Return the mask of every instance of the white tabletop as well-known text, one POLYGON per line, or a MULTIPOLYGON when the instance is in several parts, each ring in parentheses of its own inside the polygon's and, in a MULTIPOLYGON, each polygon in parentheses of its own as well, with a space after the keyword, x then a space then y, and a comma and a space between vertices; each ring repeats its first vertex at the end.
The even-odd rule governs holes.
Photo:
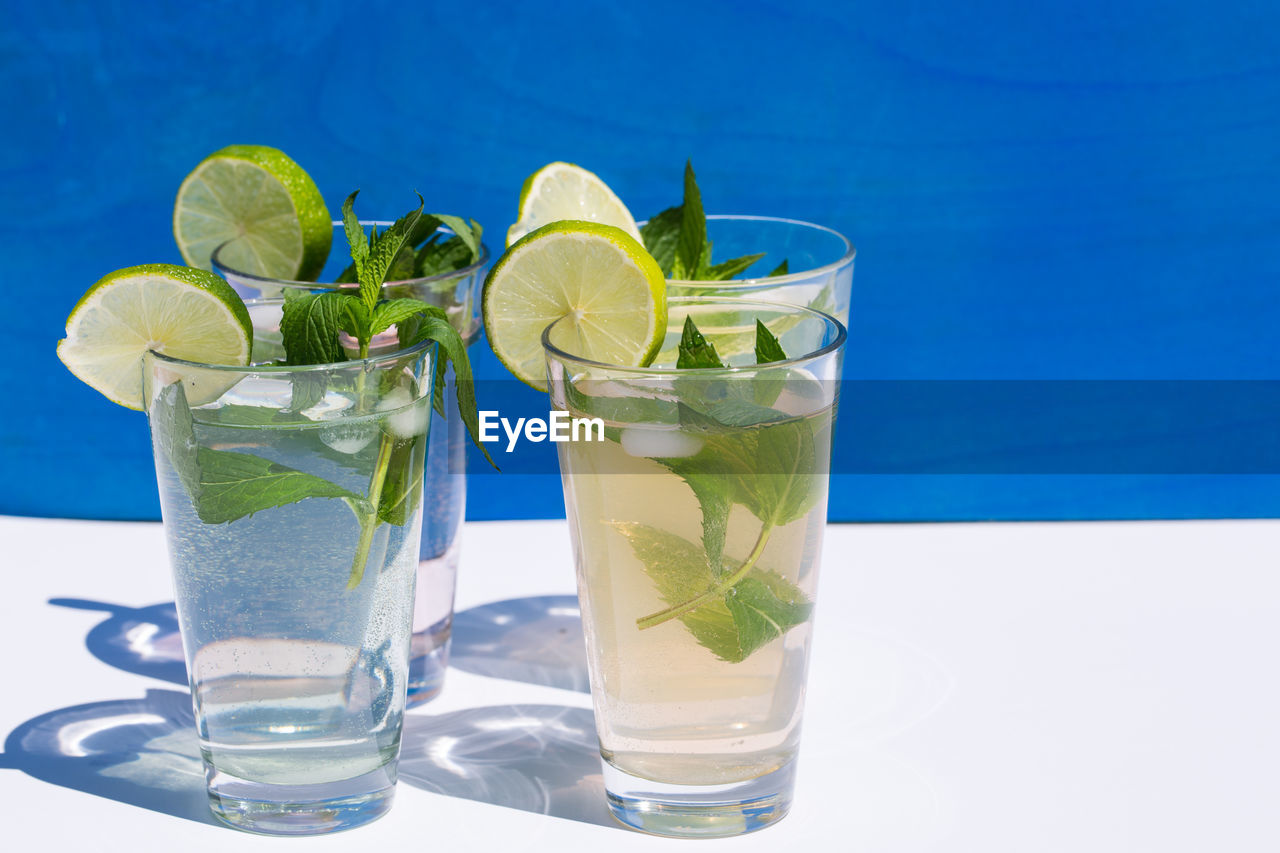
MULTIPOLYGON (((736 850, 1158 851, 1275 850, 1280 838, 1273 816, 1280 798, 1280 697, 1273 657, 1280 648, 1280 522, 833 525, 828 528, 796 806, 783 823, 750 836, 706 843, 736 850)), ((636 834, 611 824, 604 807, 586 693, 572 689, 577 638, 558 630, 573 621, 542 596, 570 595, 574 589, 565 522, 468 523, 456 606, 461 613, 498 600, 534 599, 505 607, 551 610, 544 637, 520 642, 527 660, 511 663, 470 637, 440 699, 410 713, 397 800, 389 816, 356 831, 294 842, 247 835, 214 824, 206 813, 187 695, 163 659, 147 659, 152 620, 172 598, 160 525, 0 518, 0 642, 5 650, 0 708, 0 813, 6 850, 247 850, 293 842, 318 850, 658 850, 686 843, 636 834), (434 759, 430 745, 441 737, 474 739, 451 751, 453 766, 434 759)))

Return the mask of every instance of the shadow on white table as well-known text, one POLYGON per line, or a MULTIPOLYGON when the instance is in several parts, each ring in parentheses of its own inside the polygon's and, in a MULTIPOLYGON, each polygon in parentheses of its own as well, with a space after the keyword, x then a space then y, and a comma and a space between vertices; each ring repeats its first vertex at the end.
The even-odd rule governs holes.
MULTIPOLYGON (((593 717, 590 709, 552 704, 510 704, 468 708, 434 715, 419 713, 406 716, 399 772, 401 782, 436 793, 625 830, 608 816, 593 717)), ((153 689, 140 698, 103 701, 49 711, 20 725, 7 737, 0 767, 17 769, 46 782, 201 823, 217 824, 208 808, 190 695, 185 691, 153 689)), ((588 688, 581 622, 575 596, 540 596, 492 603, 457 613, 454 628, 454 666, 486 676, 586 692, 588 688)), ((55 598, 50 605, 103 612, 107 617, 87 633, 85 646, 96 659, 115 668, 185 686, 187 678, 173 602, 136 608, 83 599, 55 598)))

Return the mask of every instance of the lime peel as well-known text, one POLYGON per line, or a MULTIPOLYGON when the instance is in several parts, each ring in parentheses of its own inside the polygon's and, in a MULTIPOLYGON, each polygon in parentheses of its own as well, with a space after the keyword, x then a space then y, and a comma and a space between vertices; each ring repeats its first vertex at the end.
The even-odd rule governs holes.
POLYGON ((243 301, 223 279, 206 271, 166 264, 147 264, 116 270, 94 283, 77 303, 66 320, 66 338, 58 342, 58 357, 75 376, 117 404, 136 410, 143 409, 143 360, 150 349, 180 359, 211 364, 246 366, 251 361, 252 323, 243 301))
POLYGON ((277 148, 255 145, 231 145, 209 155, 183 180, 176 198, 173 216, 174 238, 186 264, 209 270, 213 253, 225 244, 220 258, 241 272, 288 280, 316 280, 325 265, 332 242, 332 220, 316 184, 299 165, 277 148))
POLYGON ((497 357, 518 379, 540 390, 546 390, 542 333, 552 322, 567 320, 557 327, 557 344, 586 359, 624 366, 647 366, 657 354, 667 331, 666 280, 657 264, 640 243, 622 229, 596 222, 564 220, 545 225, 524 236, 499 259, 485 281, 482 304, 486 334, 497 357))
POLYGON ((525 235, 551 222, 568 220, 597 222, 621 228, 637 241, 642 242, 640 232, 633 216, 613 190, 595 174, 574 164, 559 161, 550 163, 528 176, 522 185, 518 208, 518 220, 508 231, 506 245, 511 246, 525 235))

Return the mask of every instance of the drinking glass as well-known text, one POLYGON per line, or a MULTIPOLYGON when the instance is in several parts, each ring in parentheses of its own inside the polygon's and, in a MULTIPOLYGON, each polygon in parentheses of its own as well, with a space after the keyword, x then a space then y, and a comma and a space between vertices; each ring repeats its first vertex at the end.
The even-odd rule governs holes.
POLYGON ((792 798, 819 560, 826 513, 831 438, 844 327, 832 316, 808 308, 745 299, 671 298, 666 342, 656 362, 644 368, 597 363, 578 357, 572 323, 560 320, 543 333, 552 409, 567 411, 573 427, 558 449, 584 622, 591 685, 609 807, 620 822, 656 834, 687 837, 729 836, 757 830, 785 816, 792 798), (732 366, 724 369, 676 369, 676 346, 687 315, 732 366), (773 332, 790 358, 757 366, 754 351, 757 320, 773 332))
MULTIPOLYGON (((427 344, 337 364, 291 367, 268 364, 235 367, 193 363, 151 351, 144 361, 144 386, 178 615, 211 808, 217 817, 238 828, 266 834, 310 834, 358 826, 383 814, 392 804, 406 693, 413 599, 422 521, 422 475, 431 407, 434 348, 427 344)), ((278 325, 282 300, 249 301, 255 322, 278 325)))
MULTIPOLYGON (((465 516, 466 480, 466 432, 459 413, 453 387, 456 380, 451 365, 447 368, 443 418, 438 418, 429 436, 426 463, 426 495, 414 617, 414 629, 408 706, 413 707, 434 698, 442 688, 448 661, 462 523, 465 516)), ((488 248, 482 245, 480 259, 463 269, 434 276, 390 282, 383 287, 387 298, 413 297, 444 309, 449 319, 469 347, 479 338, 479 290, 489 258, 488 248)), ((280 296, 291 290, 319 291, 340 285, 266 278, 236 269, 233 252, 225 245, 214 252, 211 265, 245 298, 280 296)), ((336 222, 330 261, 321 277, 333 281, 349 262, 341 249, 347 243, 341 223, 336 222)), ((393 334, 377 335, 370 346, 373 353, 395 343, 393 334)), ((385 228, 390 222, 362 221, 362 226, 385 228)), ((442 238, 453 234, 446 228, 440 228, 442 238)))
POLYGON ((673 279, 667 282, 668 297, 722 297, 745 298, 799 305, 827 313, 847 325, 856 250, 848 239, 836 231, 817 224, 777 217, 734 215, 707 215, 707 239, 714 247, 715 259, 723 260, 762 252, 766 255, 748 269, 743 278, 726 281, 692 281, 673 279), (767 275, 785 260, 789 269, 785 275, 767 275))

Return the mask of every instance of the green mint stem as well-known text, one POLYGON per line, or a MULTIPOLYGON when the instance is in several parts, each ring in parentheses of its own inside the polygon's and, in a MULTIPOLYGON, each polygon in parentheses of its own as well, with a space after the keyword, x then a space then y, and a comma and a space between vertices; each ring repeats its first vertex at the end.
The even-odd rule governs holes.
POLYGON ((370 484, 368 511, 360 520, 361 530, 347 586, 348 590, 356 588, 362 580, 372 543, 373 534, 379 523, 378 508, 381 499, 383 486, 387 475, 394 442, 392 436, 383 431, 370 484))
POLYGON ((767 522, 763 527, 750 553, 742 565, 734 572, 700 594, 682 603, 635 620, 639 629, 644 630, 671 620, 691 611, 714 599, 723 595, 745 577, 761 556, 766 546, 774 525, 767 522))

